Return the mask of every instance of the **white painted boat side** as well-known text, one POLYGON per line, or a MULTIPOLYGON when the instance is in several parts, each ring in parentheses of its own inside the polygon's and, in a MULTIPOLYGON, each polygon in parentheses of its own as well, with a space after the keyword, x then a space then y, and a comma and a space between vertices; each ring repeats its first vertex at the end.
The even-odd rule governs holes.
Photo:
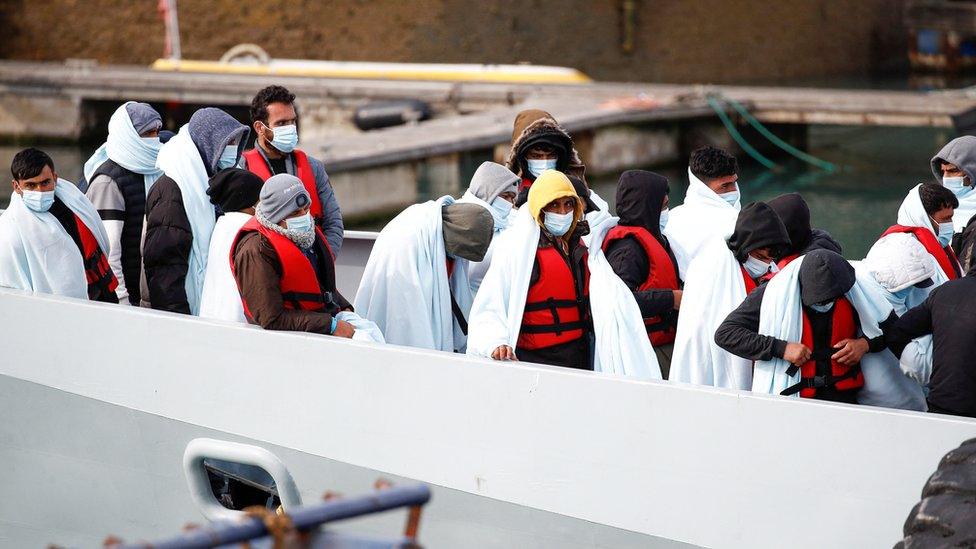
POLYGON ((506 364, 393 346, 377 346, 304 334, 273 332, 145 310, 0 290, 0 344, 5 348, 0 373, 94 399, 339 461, 622 529, 710 547, 857 547, 889 545, 901 538, 901 525, 942 455, 976 433, 976 420, 813 402, 656 382, 641 382, 552 367, 506 364), (275 394, 274 406, 254 406, 275 394))

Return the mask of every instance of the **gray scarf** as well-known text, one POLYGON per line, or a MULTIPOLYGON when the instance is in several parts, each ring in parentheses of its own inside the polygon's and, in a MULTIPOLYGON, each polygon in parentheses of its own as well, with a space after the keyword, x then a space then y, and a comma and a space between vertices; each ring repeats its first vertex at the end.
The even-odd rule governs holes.
POLYGON ((261 225, 289 239, 302 249, 306 250, 311 248, 315 241, 315 228, 308 231, 300 231, 283 228, 267 219, 260 213, 256 213, 255 217, 261 225))

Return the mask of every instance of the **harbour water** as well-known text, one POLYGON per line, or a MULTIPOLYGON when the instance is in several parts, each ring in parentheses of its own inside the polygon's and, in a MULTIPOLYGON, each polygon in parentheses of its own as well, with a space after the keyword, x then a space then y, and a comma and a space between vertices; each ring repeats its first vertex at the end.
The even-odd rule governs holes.
MULTIPOLYGON (((743 203, 770 198, 787 192, 800 192, 811 206, 813 225, 828 231, 843 244, 845 257, 860 260, 884 229, 895 222, 898 207, 907 190, 919 182, 932 180, 929 160, 946 142, 956 136, 951 131, 931 128, 810 126, 808 153, 837 164, 839 170, 829 173, 795 160, 777 159, 782 170, 769 171, 743 155, 740 160, 742 166, 740 180, 743 203)), ((62 177, 75 180, 81 175, 83 163, 91 153, 91 146, 43 146, 52 156, 62 177)), ((682 202, 687 186, 686 167, 676 165, 655 170, 671 179, 671 204, 676 205, 682 202)), ((590 183, 597 192, 613 206, 616 176, 592 178, 590 183)), ((20 147, 0 146, 0 166, 8 167, 12 157, 20 147)), ((379 230, 386 220, 375 220, 365 224, 349 223, 348 229, 379 230)), ((4 207, 9 199, 9 188, 0 194, 0 207, 4 207)))

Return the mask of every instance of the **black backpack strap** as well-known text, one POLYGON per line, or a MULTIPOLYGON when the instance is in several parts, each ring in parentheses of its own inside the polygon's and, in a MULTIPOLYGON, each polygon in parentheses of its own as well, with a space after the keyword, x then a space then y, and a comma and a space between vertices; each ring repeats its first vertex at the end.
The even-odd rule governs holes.
POLYGON ((452 291, 449 291, 453 315, 457 322, 463 334, 466 336, 468 335, 468 323, 464 316, 462 311, 455 298, 452 291))

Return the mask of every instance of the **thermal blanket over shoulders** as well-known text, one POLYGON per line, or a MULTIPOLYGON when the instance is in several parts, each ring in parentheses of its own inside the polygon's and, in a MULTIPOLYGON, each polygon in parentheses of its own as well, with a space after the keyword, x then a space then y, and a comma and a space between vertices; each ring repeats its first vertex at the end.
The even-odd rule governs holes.
POLYGON ((452 276, 448 279, 443 231, 442 208, 455 202, 452 197, 446 196, 439 199, 408 207, 385 226, 376 241, 362 277, 355 301, 356 312, 377 325, 388 343, 452 352, 464 352, 467 339, 454 320, 451 301, 452 292, 459 308, 465 316, 470 310, 472 299, 467 273, 467 261, 459 258, 455 262, 452 276))
POLYGON ((209 318, 242 323, 247 323, 241 296, 231 268, 231 247, 244 224, 253 216, 239 212, 229 212, 220 217, 216 223, 211 238, 208 255, 212 260, 208 262, 202 290, 199 316, 209 318))
POLYGON ((667 225, 664 230, 664 234, 668 239, 676 259, 682 280, 687 280, 690 264, 711 240, 717 238, 721 240, 727 239, 733 232, 737 216, 741 208, 741 203, 737 200, 734 205, 727 202, 696 177, 690 170, 688 170, 689 186, 683 204, 671 209, 667 225))
MULTIPOLYGON (((74 241, 54 215, 48 212, 36 212, 28 208, 17 193, 12 193, 9 206, 0 217, 0 286, 41 293, 88 299, 87 282, 82 255, 74 241)), ((108 237, 95 208, 73 183, 59 178, 55 190, 55 196, 69 208, 90 230, 103 251, 108 249, 108 237)))
MULTIPOLYGON (((603 255, 601 246, 593 246, 592 242, 601 242, 606 234, 617 222, 604 211, 586 216, 591 225, 589 240, 590 298, 594 326, 596 351, 594 369, 601 372, 647 379, 661 379, 660 368, 647 336, 640 313, 631 293, 613 271, 603 255)), ((526 207, 513 214, 514 221, 500 237, 497 250, 505 252, 496 254, 472 306, 467 354, 488 358, 498 346, 516 347, 540 234, 539 225, 530 215, 526 207)))
POLYGON ((676 335, 669 380, 718 387, 750 390, 752 386, 752 361, 727 352, 715 343, 714 334, 727 315, 742 303, 747 295, 741 267, 724 239, 715 237, 711 239, 691 262, 685 282, 676 335))

